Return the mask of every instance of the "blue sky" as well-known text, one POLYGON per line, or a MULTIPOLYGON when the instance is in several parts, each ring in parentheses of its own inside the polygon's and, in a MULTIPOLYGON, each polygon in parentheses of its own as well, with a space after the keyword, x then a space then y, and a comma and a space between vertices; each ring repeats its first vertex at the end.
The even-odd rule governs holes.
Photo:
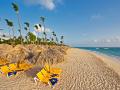
MULTIPOLYGON (((4 19, 7 18, 14 21, 16 28, 18 28, 17 21, 15 13, 12 9, 11 6, 11 2, 15 2, 19 5, 20 11, 21 21, 22 23, 26 21, 28 21, 33 25, 40 22, 40 16, 45 16, 46 18, 46 27, 50 29, 51 31, 54 30, 57 34, 58 36, 63 35, 65 36, 65 43, 70 45, 73 46, 120 46, 120 0, 0 0, 0 18, 1 16, 0 28, 5 28, 6 30, 2 32, 6 33, 8 31, 7 28, 6 23, 5 25, 4 19)), ((22 32, 25 33, 24 29, 22 32)), ((33 30, 32 25, 31 28, 33 30)))

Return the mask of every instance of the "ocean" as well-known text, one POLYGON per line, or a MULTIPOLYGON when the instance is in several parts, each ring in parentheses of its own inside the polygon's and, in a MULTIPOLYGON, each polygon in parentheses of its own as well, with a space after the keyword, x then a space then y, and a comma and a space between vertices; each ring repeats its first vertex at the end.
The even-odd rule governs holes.
POLYGON ((99 53, 104 54, 111 57, 116 58, 120 60, 120 46, 119 48, 117 47, 108 47, 110 48, 106 47, 76 47, 78 48, 92 51, 99 53))

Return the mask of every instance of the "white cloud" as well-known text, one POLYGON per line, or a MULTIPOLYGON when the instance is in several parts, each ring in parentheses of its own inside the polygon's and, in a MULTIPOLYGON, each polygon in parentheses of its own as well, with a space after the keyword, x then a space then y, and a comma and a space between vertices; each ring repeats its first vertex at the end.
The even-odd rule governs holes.
POLYGON ((90 19, 95 20, 103 18, 103 16, 99 14, 95 14, 90 17, 92 18, 90 19))
POLYGON ((32 5, 39 5, 49 10, 54 10, 56 6, 57 3, 61 3, 61 0, 24 0, 27 4, 32 5))
POLYGON ((95 39, 95 40, 92 41, 96 43, 99 41, 95 39))
POLYGON ((94 40, 92 41, 95 43, 102 43, 100 44, 107 43, 112 43, 110 44, 115 43, 120 43, 120 37, 118 36, 114 37, 104 39, 94 40))

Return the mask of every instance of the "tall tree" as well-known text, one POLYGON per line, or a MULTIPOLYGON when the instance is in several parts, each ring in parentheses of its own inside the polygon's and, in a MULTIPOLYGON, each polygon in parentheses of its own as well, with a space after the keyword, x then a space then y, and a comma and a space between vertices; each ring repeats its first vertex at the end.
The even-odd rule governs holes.
POLYGON ((59 42, 58 37, 56 37, 56 42, 58 45, 59 42))
POLYGON ((57 42, 57 37, 55 32, 53 30, 52 34, 53 40, 55 42, 57 42))
POLYGON ((45 22, 45 17, 41 16, 40 18, 42 22, 44 30, 43 28, 44 41, 45 40, 46 42, 47 38, 47 35, 45 29, 46 31, 45 22))
POLYGON ((30 31, 30 24, 27 22, 23 23, 26 25, 24 28, 26 30, 27 34, 25 37, 27 41, 28 44, 28 34, 30 31))
POLYGON ((64 36, 61 36, 61 40, 60 43, 63 44, 64 43, 63 39, 64 41, 64 36))
POLYGON ((27 22, 23 23, 26 25, 28 33, 29 31, 30 33, 30 24, 27 22))
POLYGON ((22 29, 20 21, 19 10, 19 8, 17 4, 16 3, 12 3, 12 7, 16 13, 18 20, 19 29, 20 33, 21 40, 21 44, 23 44, 22 39, 22 34, 21 29, 22 29))
MULTIPOLYGON (((10 30, 11 29, 13 33, 13 41, 15 36, 14 35, 14 27, 12 26, 14 26, 12 21, 11 21, 7 19, 5 19, 6 22, 10 30)), ((11 38, 10 31, 9 29, 9 35, 11 40, 11 38)))
POLYGON ((38 32, 37 39, 37 43, 41 44, 40 43, 41 39, 40 38, 40 29, 39 31, 40 27, 42 30, 42 25, 40 24, 36 25, 33 26, 35 27, 37 34, 38 32))

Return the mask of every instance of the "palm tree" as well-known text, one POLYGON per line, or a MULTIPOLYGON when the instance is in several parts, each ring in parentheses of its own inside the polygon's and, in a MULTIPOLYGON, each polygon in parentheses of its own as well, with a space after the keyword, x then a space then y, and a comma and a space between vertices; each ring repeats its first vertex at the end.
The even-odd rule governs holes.
POLYGON ((26 25, 24 28, 26 30, 27 34, 25 37, 27 41, 28 44, 28 40, 27 37, 28 39, 28 34, 30 31, 30 24, 27 22, 23 23, 26 25))
POLYGON ((21 45, 23 43, 22 40, 22 35, 21 28, 22 30, 21 26, 19 13, 19 8, 17 4, 13 3, 12 2, 12 7, 16 13, 18 20, 19 29, 20 33, 21 41, 21 45))
POLYGON ((27 22, 23 23, 26 25, 28 33, 29 31, 30 33, 30 24, 27 22))
POLYGON ((42 22, 44 29, 43 28, 43 33, 45 41, 46 41, 47 37, 47 35, 45 31, 45 17, 41 16, 40 18, 42 22))
POLYGON ((27 34, 25 37, 25 38, 27 42, 28 45, 28 39, 27 38, 28 32, 28 28, 26 27, 23 28, 26 30, 27 34))
POLYGON ((39 27, 42 28, 42 25, 40 23, 38 28, 38 25, 34 25, 35 28, 38 34, 37 38, 37 42, 40 44, 41 39, 40 39, 39 35, 40 37, 39 32, 40 34, 39 27))
POLYGON ((54 40, 54 36, 55 32, 53 30, 52 34, 53 42, 54 40))
MULTIPOLYGON (((14 35, 14 27, 12 26, 14 26, 12 21, 11 21, 7 19, 5 19, 6 22, 9 28, 11 28, 11 29, 13 32, 13 41, 15 36, 14 35)), ((11 38, 10 31, 9 29, 9 35, 11 40, 11 38)))
POLYGON ((36 25, 34 25, 35 29, 38 30, 38 26, 36 25))
POLYGON ((61 36, 61 40, 60 43, 63 44, 64 43, 63 39, 64 41, 64 36, 61 36))
POLYGON ((6 37, 5 33, 4 35, 3 33, 2 37, 6 37))
POLYGON ((56 39, 57 45, 59 41, 57 37, 56 36, 56 39))
POLYGON ((57 36, 54 31, 52 33, 53 41, 55 42, 59 41, 58 40, 57 36))
POLYGON ((47 36, 46 32, 43 32, 43 35, 46 37, 44 39, 46 43, 47 40, 47 36))

